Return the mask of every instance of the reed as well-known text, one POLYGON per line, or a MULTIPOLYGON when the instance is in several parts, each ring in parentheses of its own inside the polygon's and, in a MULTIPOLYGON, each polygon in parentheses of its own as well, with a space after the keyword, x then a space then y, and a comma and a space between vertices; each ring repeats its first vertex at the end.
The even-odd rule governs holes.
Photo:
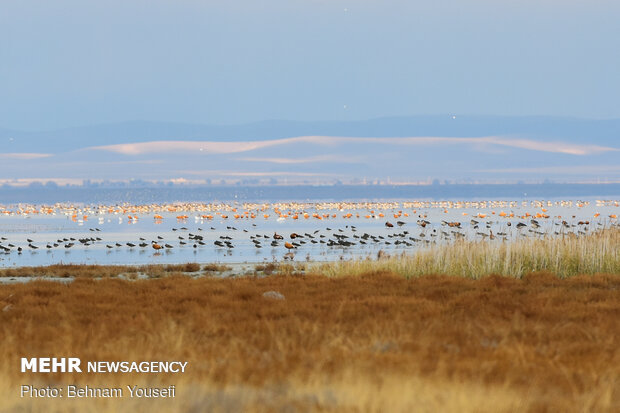
POLYGON ((620 274, 620 228, 610 228, 584 236, 567 235, 558 237, 530 238, 508 242, 500 240, 472 241, 459 241, 449 244, 433 244, 410 253, 403 253, 390 257, 380 252, 378 259, 363 259, 316 264, 309 266, 308 271, 332 277, 351 275, 359 275, 371 272, 388 272, 398 274, 408 278, 431 274, 438 274, 467 277, 476 279, 491 274, 520 278, 529 273, 540 271, 547 271, 564 278, 582 274, 611 273, 620 274))

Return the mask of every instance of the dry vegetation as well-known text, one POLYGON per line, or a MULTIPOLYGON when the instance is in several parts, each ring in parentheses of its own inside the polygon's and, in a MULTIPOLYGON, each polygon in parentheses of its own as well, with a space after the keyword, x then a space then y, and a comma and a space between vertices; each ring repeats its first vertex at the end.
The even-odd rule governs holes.
POLYGON ((274 263, 268 263, 264 265, 257 265, 254 270, 258 273, 262 272, 263 274, 268 275, 272 275, 277 269, 278 271, 278 264, 274 263))
POLYGON ((202 271, 208 272, 211 273, 219 273, 231 270, 233 268, 231 267, 226 265, 211 263, 212 264, 207 264, 203 266, 202 267, 202 271))
POLYGON ((152 265, 131 266, 127 265, 95 265, 73 264, 59 264, 42 267, 30 267, 8 268, 0 269, 0 277, 50 277, 73 278, 113 278, 123 275, 129 276, 134 279, 137 274, 143 274, 148 277, 153 278, 159 278, 163 276, 174 275, 178 275, 184 273, 190 273, 194 275, 199 272, 203 272, 211 274, 224 272, 232 269, 229 266, 217 264, 207 264, 203 265, 196 263, 184 263, 182 264, 152 265))
POLYGON ((296 276, 247 277, 228 279, 171 276, 160 279, 137 281, 80 278, 69 284, 37 281, 26 284, 0 286, 0 390, 1 410, 10 412, 89 411, 309 411, 429 411, 479 412, 526 411, 539 412, 620 411, 620 276, 616 275, 582 275, 564 279, 545 273, 531 274, 521 278, 491 276, 478 279, 444 276, 406 277, 379 272, 350 277, 296 276), (188 372, 183 375, 42 375, 18 373, 20 356, 75 356, 85 360, 189 360, 188 372), (23 382, 88 384, 114 386, 134 383, 177 385, 177 399, 161 401, 110 400, 60 401, 20 399, 18 389, 23 382), (284 294, 285 300, 269 300, 262 293, 274 290, 284 294))
POLYGON ((577 236, 573 234, 559 237, 549 237, 537 239, 527 238, 516 241, 504 242, 500 240, 475 242, 469 241, 458 241, 448 245, 433 245, 410 254, 404 254, 371 260, 346 261, 316 265, 309 270, 330 276, 345 276, 368 273, 370 271, 385 271, 402 275, 406 277, 415 277, 430 274, 444 274, 477 278, 489 274, 498 274, 520 278, 526 274, 538 271, 549 271, 563 278, 581 274, 611 273, 620 275, 620 228, 610 228, 584 236, 577 236))

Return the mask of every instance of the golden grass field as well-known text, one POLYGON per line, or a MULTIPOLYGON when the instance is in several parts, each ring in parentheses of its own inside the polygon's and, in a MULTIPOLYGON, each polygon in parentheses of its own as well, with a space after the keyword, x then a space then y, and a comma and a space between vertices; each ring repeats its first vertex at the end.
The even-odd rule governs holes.
MULTIPOLYGON (((567 239, 566 248, 541 244, 510 247, 512 260, 532 263, 539 259, 518 255, 549 250, 574 261, 571 266, 558 267, 560 261, 543 261, 555 272, 514 273, 491 269, 485 273, 456 273, 449 268, 472 268, 448 260, 479 254, 458 249, 433 256, 446 271, 415 272, 411 257, 396 257, 366 262, 298 267, 269 268, 270 276, 248 276, 231 278, 179 276, 196 271, 195 266, 154 270, 153 279, 129 281, 110 276, 117 270, 94 267, 42 269, 38 273, 77 276, 70 284, 46 281, 0 285, 0 412, 212 411, 495 412, 620 412, 620 276, 616 232, 576 239, 601 244, 589 251, 567 239), (20 357, 79 357, 83 360, 188 360, 188 370, 184 375, 66 374, 19 373, 20 357), (19 386, 24 383, 41 385, 74 383, 93 386, 176 385, 178 397, 169 400, 117 399, 56 400, 19 398, 19 386), (267 299, 262 293, 275 290, 285 296, 284 300, 267 299), (450 275, 421 275, 436 272, 450 275)), ((506 260, 505 254, 488 252, 490 262, 506 260)), ((3 276, 24 275, 4 272, 3 276)))

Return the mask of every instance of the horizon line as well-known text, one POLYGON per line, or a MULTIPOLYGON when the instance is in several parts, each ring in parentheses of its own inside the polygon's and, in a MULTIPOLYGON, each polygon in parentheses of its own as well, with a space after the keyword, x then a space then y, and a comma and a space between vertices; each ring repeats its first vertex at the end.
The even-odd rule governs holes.
POLYGON ((45 128, 29 129, 0 125, 0 130, 7 132, 15 132, 38 133, 69 130, 105 126, 138 123, 172 124, 183 125, 221 127, 246 126, 257 124, 272 122, 287 122, 303 124, 320 123, 358 123, 386 119, 431 118, 501 118, 524 119, 545 119, 587 121, 620 121, 620 117, 594 117, 570 115, 515 115, 493 114, 461 114, 445 112, 446 113, 426 114, 394 115, 375 116, 366 118, 354 119, 320 119, 308 120, 281 118, 272 118, 257 120, 251 120, 221 123, 205 121, 189 121, 168 119, 164 120, 159 119, 155 120, 151 119, 129 119, 121 120, 101 121, 45 128))

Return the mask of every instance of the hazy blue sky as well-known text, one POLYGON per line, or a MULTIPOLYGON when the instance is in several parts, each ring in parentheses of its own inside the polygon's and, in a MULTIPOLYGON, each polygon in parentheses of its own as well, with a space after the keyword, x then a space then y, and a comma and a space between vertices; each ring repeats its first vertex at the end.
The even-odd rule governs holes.
POLYGON ((250 1, 134 0, 1 0, 0 5, 0 128, 42 129, 137 119, 211 123, 234 123, 268 119, 318 120, 323 119, 351 120, 393 115, 440 114, 556 115, 601 118, 620 118, 620 2, 616 0, 509 0, 437 0, 433 1, 391 0, 375 1, 313 0, 250 1))

